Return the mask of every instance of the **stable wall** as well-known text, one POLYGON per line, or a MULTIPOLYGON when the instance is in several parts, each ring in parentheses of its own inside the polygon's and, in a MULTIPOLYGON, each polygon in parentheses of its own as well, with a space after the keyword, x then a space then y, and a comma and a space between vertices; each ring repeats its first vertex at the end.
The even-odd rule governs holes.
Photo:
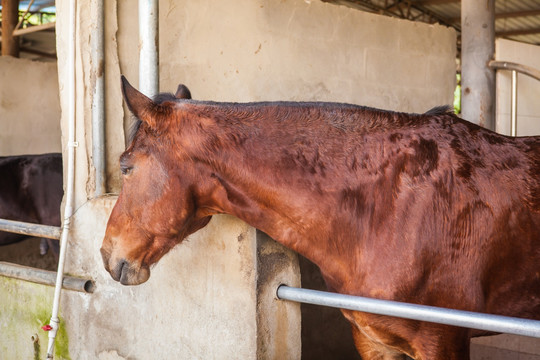
MULTIPOLYGON (((137 287, 125 287, 113 281, 104 269, 98 252, 108 216, 116 200, 115 195, 94 199, 91 141, 91 101, 92 87, 90 41, 95 26, 90 15, 95 1, 77 2, 77 128, 75 213, 68 251, 67 272, 72 275, 91 278, 97 282, 94 294, 64 292, 62 296, 62 315, 66 325, 70 357, 76 359, 300 359, 300 305, 275 300, 275 288, 280 282, 298 287, 300 280, 296 256, 251 227, 230 216, 216 216, 208 226, 174 249, 156 265, 148 282, 137 287)), ((316 1, 288 0, 260 0, 202 1, 160 1, 160 78, 162 91, 174 91, 179 82, 186 83, 196 99, 235 101, 280 100, 315 100, 348 102, 394 110, 423 112, 434 106, 452 103, 455 75, 455 32, 448 28, 393 19, 316 1)), ((122 104, 119 76, 123 74, 137 86, 137 7, 127 0, 106 1, 106 97, 109 191, 118 192, 121 184, 117 160, 125 145, 125 129, 129 128, 130 118, 122 104)), ((62 109, 67 113, 67 78, 68 0, 57 0, 59 73, 62 109)), ((67 132, 67 118, 62 116, 63 145, 67 132)))
POLYGON ((61 151, 60 112, 58 78, 56 63, 50 62, 39 62, 5 56, 0 56, 0 124, 1 128, 0 135, 0 156, 28 154, 36 154, 61 151))
MULTIPOLYGON (((517 135, 520 136, 540 135, 540 103, 538 100, 538 94, 540 94, 540 81, 532 78, 523 74, 518 74, 517 88, 518 92, 517 119, 517 135)), ((497 39, 496 44, 496 60, 503 61, 513 62, 531 67, 540 70, 540 46, 532 45, 504 39, 497 39)), ((499 70, 496 77, 496 129, 499 133, 510 135, 511 121, 511 81, 512 75, 511 71, 499 70)))

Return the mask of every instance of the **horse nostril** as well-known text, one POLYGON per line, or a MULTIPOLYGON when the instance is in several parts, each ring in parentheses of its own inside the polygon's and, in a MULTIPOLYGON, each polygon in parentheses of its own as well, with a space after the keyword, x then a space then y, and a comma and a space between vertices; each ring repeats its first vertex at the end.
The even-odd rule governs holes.
POLYGON ((110 273, 114 280, 119 281, 121 280, 124 270, 125 272, 129 268, 129 264, 128 263, 125 259, 121 259, 116 265, 114 269, 110 273))

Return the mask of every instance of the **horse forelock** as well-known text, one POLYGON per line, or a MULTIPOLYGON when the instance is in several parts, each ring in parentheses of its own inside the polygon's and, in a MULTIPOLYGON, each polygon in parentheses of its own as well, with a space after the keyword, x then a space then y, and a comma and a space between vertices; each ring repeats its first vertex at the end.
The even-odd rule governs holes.
POLYGON ((139 130, 142 124, 142 122, 140 119, 136 118, 134 118, 134 120, 131 125, 129 129, 127 140, 127 144, 125 145, 129 146, 132 143, 135 136, 139 130))

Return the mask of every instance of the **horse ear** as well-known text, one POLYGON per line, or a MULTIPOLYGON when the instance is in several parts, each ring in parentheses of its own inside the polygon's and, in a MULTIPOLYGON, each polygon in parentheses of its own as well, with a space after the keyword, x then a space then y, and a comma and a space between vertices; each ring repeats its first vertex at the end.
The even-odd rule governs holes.
POLYGON ((179 84, 177 90, 175 94, 175 97, 179 99, 190 99, 192 98, 190 90, 184 85, 183 84, 179 84))
POLYGON ((131 85, 126 78, 122 74, 121 78, 122 84, 122 91, 124 99, 130 111, 139 119, 149 124, 152 128, 155 127, 156 123, 157 114, 154 114, 154 110, 156 109, 156 104, 149 98, 140 92, 131 85))

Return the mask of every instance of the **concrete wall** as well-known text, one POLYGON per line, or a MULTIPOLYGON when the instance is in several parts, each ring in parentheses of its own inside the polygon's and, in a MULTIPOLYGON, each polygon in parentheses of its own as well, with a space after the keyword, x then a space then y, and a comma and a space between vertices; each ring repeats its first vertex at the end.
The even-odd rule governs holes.
POLYGON ((35 154, 61 151, 60 132, 60 111, 57 68, 56 63, 46 62, 39 62, 3 56, 0 60, 0 124, 2 128, 0 132, 0 156, 28 154, 35 154))
MULTIPOLYGON (((116 200, 114 196, 93 199, 90 109, 92 88, 90 42, 93 26, 91 12, 94 1, 79 2, 77 13, 77 150, 75 213, 69 247, 68 274, 96 279, 96 292, 90 295, 68 292, 62 295, 62 316, 66 324, 70 357, 76 359, 158 359, 300 359, 300 332, 299 305, 274 300, 274 287, 281 282, 296 286, 300 281, 296 256, 237 219, 219 215, 205 228, 168 254, 154 269, 150 281, 138 287, 124 287, 112 280, 104 270, 98 251, 105 228, 106 220, 116 200)), ((234 101, 269 100, 314 100, 347 102, 396 110, 422 112, 436 105, 452 103, 455 74, 455 32, 450 29, 388 18, 316 1, 288 0, 257 0, 219 1, 160 1, 160 77, 162 90, 173 92, 180 81, 189 86, 195 98, 234 101)), ((133 84, 137 85, 137 7, 127 0, 106 1, 106 42, 107 136, 109 191, 116 192, 121 188, 117 159, 125 146, 124 135, 130 121, 121 101, 119 75, 124 73, 133 84)), ((66 58, 68 0, 57 0, 58 16, 57 24, 61 107, 67 113, 66 58)), ((67 118, 62 116, 62 133, 67 134, 67 118)))
MULTIPOLYGON (((540 103, 537 96, 540 92, 540 82, 523 74, 518 74, 518 104, 517 111, 518 119, 517 136, 530 135, 540 135, 540 103)), ((496 60, 503 61, 513 62, 532 67, 540 71, 540 46, 537 46, 504 39, 497 39, 496 44, 496 60)), ((511 107, 511 71, 498 71, 496 79, 496 106, 497 110, 496 119, 496 126, 497 132, 510 135, 511 107)))

